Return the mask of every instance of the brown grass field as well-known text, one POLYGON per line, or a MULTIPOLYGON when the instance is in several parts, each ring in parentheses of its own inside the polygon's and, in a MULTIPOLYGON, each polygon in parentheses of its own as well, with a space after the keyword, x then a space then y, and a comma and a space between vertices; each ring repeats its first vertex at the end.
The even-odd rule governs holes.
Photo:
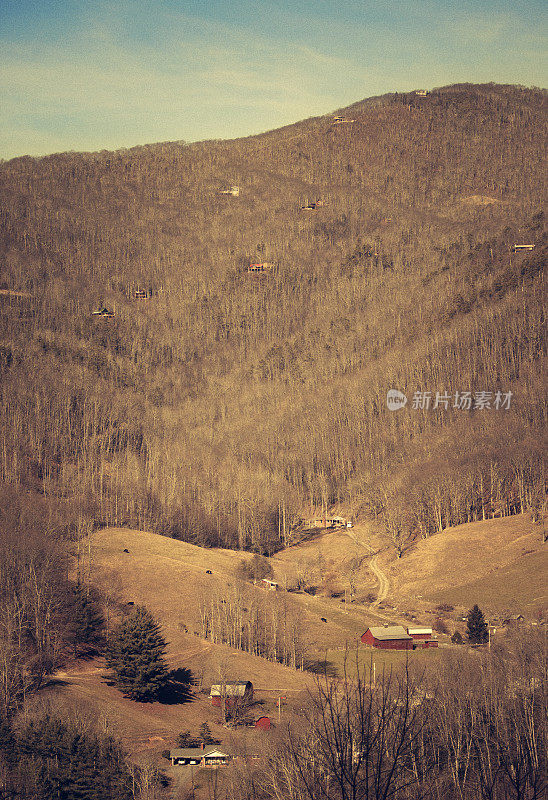
MULTIPOLYGON (((439 635, 441 648, 408 653, 373 651, 356 643, 368 625, 391 621, 405 624, 407 618, 431 624, 436 604, 444 602, 466 610, 476 602, 488 613, 506 609, 530 618, 546 605, 545 581, 547 558, 538 529, 526 515, 463 525, 417 543, 397 560, 371 525, 364 524, 347 531, 314 532, 304 541, 275 555, 271 561, 279 586, 290 585, 297 575, 306 573, 311 584, 321 587, 317 595, 279 591, 275 597, 299 615, 309 661, 325 662, 330 673, 343 674, 345 661, 348 674, 354 676, 357 664, 367 677, 373 662, 379 678, 383 670, 403 666, 407 657, 415 667, 424 668, 442 659, 449 636, 439 635), (377 582, 368 565, 373 555, 379 553, 379 565, 390 580, 390 593, 380 609, 363 601, 368 592, 375 594, 377 582), (329 597, 329 590, 348 588, 348 567, 356 564, 356 601, 346 604, 342 597, 329 597)), ((174 745, 177 734, 185 729, 197 734, 201 722, 207 722, 226 748, 234 752, 256 752, 265 744, 265 734, 246 729, 228 730, 220 725, 220 711, 212 707, 207 696, 210 684, 224 674, 227 679, 251 679, 255 688, 254 715, 268 714, 277 720, 277 699, 282 695, 282 721, 299 709, 307 692, 314 689, 314 676, 223 646, 204 641, 196 634, 200 602, 212 593, 234 585, 239 562, 251 554, 219 549, 210 550, 143 531, 109 528, 94 532, 89 543, 92 581, 108 592, 121 609, 129 601, 147 606, 161 625, 168 644, 167 658, 171 667, 188 667, 199 682, 186 704, 137 703, 126 698, 106 680, 103 659, 73 666, 55 676, 43 697, 93 717, 119 737, 133 758, 140 763, 157 763, 171 775, 172 771, 159 754, 174 745)), ((248 591, 265 596, 267 591, 248 584, 248 591)), ((452 614, 449 627, 464 629, 452 614)))
POLYGON ((541 538, 541 526, 533 524, 528 513, 516 516, 471 523, 447 529, 439 534, 418 542, 399 560, 391 560, 388 573, 393 587, 393 592, 400 605, 412 603, 420 599, 434 603, 443 602, 466 608, 476 603, 486 612, 507 610, 530 618, 547 606, 546 576, 548 572, 548 552, 541 538))

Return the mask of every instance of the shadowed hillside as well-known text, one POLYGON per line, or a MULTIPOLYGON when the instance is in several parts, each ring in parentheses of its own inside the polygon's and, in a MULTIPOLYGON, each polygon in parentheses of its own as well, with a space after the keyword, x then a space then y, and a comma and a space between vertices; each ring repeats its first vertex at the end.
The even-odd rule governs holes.
POLYGON ((192 144, 169 143, 120 151, 17 159, 0 165, 1 331, 1 479, 66 499, 78 512, 83 534, 94 523, 145 527, 199 544, 273 552, 286 541, 289 527, 305 509, 342 503, 350 512, 376 514, 398 554, 409 540, 455 524, 531 509, 539 517, 544 499, 542 430, 545 424, 542 284, 547 240, 543 213, 546 95, 542 90, 490 85, 437 88, 424 97, 398 93, 364 101, 337 113, 352 122, 320 117, 247 139, 192 144), (386 392, 392 387, 405 392, 410 402, 397 413, 386 409, 386 392), (413 409, 413 395, 430 391, 430 408, 413 409), (477 392, 489 392, 489 408, 481 408, 477 392), (513 252, 514 244, 535 244, 533 250, 513 252), (248 272, 250 263, 268 264, 262 271, 248 272), (237 185, 239 196, 220 192, 237 185), (103 308, 115 316, 91 314, 103 308))

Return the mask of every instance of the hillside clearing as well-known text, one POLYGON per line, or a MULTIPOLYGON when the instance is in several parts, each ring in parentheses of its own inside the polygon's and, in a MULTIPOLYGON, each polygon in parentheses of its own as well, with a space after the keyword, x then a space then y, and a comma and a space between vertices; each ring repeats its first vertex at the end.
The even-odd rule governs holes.
POLYGON ((489 609, 497 610, 510 609, 530 614, 547 606, 546 579, 548 568, 548 551, 541 541, 540 527, 533 524, 528 513, 515 516, 470 523, 447 529, 436 535, 416 542, 408 553, 398 560, 393 560, 390 565, 390 578, 394 586, 393 593, 400 603, 415 601, 419 598, 433 602, 446 602, 465 607, 480 601, 489 609))

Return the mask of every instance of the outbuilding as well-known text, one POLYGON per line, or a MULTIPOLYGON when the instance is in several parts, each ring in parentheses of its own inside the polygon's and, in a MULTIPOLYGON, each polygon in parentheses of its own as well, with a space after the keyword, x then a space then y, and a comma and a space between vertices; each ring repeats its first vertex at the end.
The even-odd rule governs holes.
POLYGON ((377 626, 368 628, 361 638, 361 642, 370 646, 381 649, 386 649, 409 650, 413 649, 413 639, 407 632, 403 626, 388 626, 376 627, 377 626))
POLYGON ((279 584, 275 581, 268 579, 265 578, 261 580, 261 586, 271 591, 277 591, 279 587, 279 584))
POLYGON ((417 649, 434 647, 438 647, 438 640, 433 634, 432 628, 426 627, 408 627, 407 630, 408 634, 413 638, 413 649, 417 649))
POLYGON ((412 637, 414 641, 431 639, 433 634, 432 628, 424 627, 407 627, 407 633, 412 637))
POLYGON ((237 681, 233 682, 227 682, 226 684, 212 685, 210 691, 210 697, 213 706, 220 707, 223 695, 227 703, 233 703, 239 701, 251 702, 253 698, 253 684, 249 681, 237 681))

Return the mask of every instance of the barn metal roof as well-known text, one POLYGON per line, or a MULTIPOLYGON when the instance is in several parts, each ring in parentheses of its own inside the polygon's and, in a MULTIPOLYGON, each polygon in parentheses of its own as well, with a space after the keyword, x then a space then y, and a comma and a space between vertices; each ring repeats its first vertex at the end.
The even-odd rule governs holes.
MULTIPOLYGON (((227 682, 224 686, 225 696, 244 696, 247 688, 252 688, 252 684, 250 682, 242 681, 238 681, 234 682, 227 682)), ((221 696, 223 692, 223 685, 212 685, 210 691, 210 696, 221 696)))
POLYGON ((410 626, 407 630, 410 635, 425 635, 423 634, 430 635, 433 633, 432 628, 424 627, 416 627, 410 628, 410 626))
POLYGON ((372 627, 368 628, 375 639, 382 640, 408 640, 412 638, 407 632, 403 626, 389 626, 383 627, 372 627))

